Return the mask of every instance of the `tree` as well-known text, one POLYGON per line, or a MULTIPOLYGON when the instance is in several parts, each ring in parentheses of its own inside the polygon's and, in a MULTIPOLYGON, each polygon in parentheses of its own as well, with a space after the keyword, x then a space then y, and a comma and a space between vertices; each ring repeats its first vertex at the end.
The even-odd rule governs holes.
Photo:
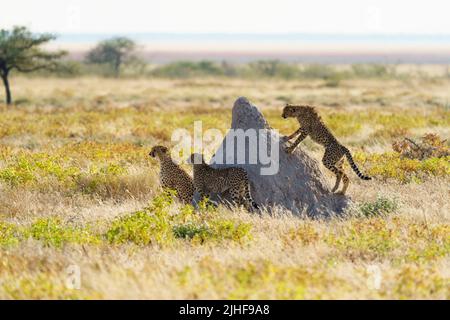
POLYGON ((67 53, 63 51, 51 52, 44 51, 40 46, 56 38, 56 36, 49 34, 34 35, 25 27, 17 26, 10 30, 0 29, 0 76, 4 85, 6 93, 6 102, 9 106, 12 102, 12 99, 9 80, 9 76, 12 70, 26 73, 44 69, 49 70, 55 69, 58 65, 58 59, 67 53))
POLYGON ((134 41, 128 38, 122 37, 117 37, 111 39, 105 40, 101 42, 87 54, 86 59, 87 63, 109 64, 113 69, 115 76, 118 77, 120 73, 120 69, 123 63, 130 62, 133 58, 132 54, 136 47, 136 45, 134 41))

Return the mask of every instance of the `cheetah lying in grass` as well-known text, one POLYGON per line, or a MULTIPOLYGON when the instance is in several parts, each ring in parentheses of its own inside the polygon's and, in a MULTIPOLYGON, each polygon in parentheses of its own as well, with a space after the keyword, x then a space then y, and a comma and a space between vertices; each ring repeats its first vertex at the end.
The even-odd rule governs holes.
POLYGON ((157 157, 160 161, 160 179, 161 185, 163 189, 171 189, 177 191, 177 196, 183 203, 190 204, 193 198, 194 190, 193 180, 180 166, 173 162, 167 147, 161 146, 159 145, 152 148, 149 154, 150 156, 155 158, 157 157))
POLYGON ((348 177, 343 170, 343 157, 345 156, 350 164, 354 172, 363 180, 370 180, 371 177, 363 175, 355 164, 350 152, 346 147, 340 144, 323 122, 313 106, 302 106, 286 105, 282 113, 282 118, 287 118, 292 117, 297 119, 300 125, 299 129, 289 136, 284 138, 288 141, 300 134, 293 144, 285 149, 288 153, 292 153, 301 141, 303 141, 308 135, 314 141, 325 147, 325 152, 322 161, 326 168, 333 172, 336 176, 336 182, 331 191, 336 192, 342 179, 344 188, 338 193, 344 195, 348 187, 349 183, 348 177))
POLYGON ((235 167, 216 169, 208 165, 204 160, 203 155, 199 154, 192 154, 190 157, 190 162, 193 166, 194 186, 196 191, 200 194, 201 198, 208 196, 212 193, 222 194, 228 191, 231 196, 233 201, 238 205, 244 205, 248 211, 258 210, 259 207, 251 196, 248 177, 246 171, 241 168, 235 167))

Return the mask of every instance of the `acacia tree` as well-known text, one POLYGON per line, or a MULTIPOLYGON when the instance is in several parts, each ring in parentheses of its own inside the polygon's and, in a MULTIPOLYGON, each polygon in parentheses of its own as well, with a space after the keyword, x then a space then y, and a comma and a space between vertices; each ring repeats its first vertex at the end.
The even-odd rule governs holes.
POLYGON ((118 77, 120 73, 120 69, 123 63, 129 62, 133 59, 132 54, 136 47, 136 43, 132 40, 128 38, 124 37, 116 37, 111 39, 105 40, 101 42, 87 54, 86 59, 87 63, 109 64, 113 69, 115 76, 118 77))
POLYGON ((6 102, 9 106, 12 102, 12 97, 10 88, 9 77, 12 70, 26 73, 44 69, 47 70, 54 70, 58 65, 58 60, 67 53, 63 51, 51 52, 44 51, 40 46, 56 38, 53 34, 46 34, 34 35, 25 27, 17 26, 10 30, 0 29, 0 76, 4 85, 6 93, 6 102))

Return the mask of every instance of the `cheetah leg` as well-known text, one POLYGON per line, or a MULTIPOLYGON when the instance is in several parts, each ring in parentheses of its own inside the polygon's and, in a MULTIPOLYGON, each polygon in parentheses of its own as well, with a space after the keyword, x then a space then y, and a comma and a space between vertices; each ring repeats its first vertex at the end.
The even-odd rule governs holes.
POLYGON ((239 195, 239 191, 238 188, 231 188, 230 193, 231 197, 233 202, 238 206, 242 205, 242 199, 239 195))
MULTIPOLYGON (((345 174, 341 168, 342 168, 342 164, 340 160, 342 159, 343 155, 341 152, 332 146, 325 150, 325 153, 323 157, 322 162, 327 169, 334 173, 336 177, 336 181, 335 185, 332 190, 333 192, 338 189, 336 188, 338 187, 341 180, 345 174)), ((348 185, 348 179, 345 175, 345 181, 346 179, 348 185)))
POLYGON ((343 172, 342 173, 343 188, 342 190, 338 192, 338 194, 345 195, 347 189, 349 184, 349 179, 347 175, 343 172))
MULTIPOLYGON (((336 162, 336 166, 340 172, 340 177, 342 178, 343 186, 342 190, 338 192, 336 194, 345 195, 347 189, 349 184, 349 179, 343 169, 343 162, 344 158, 342 158, 337 164, 336 162)), ((338 183, 333 190, 333 192, 337 190, 338 186, 338 183)))
MULTIPOLYGON (((341 178, 343 183, 343 187, 341 191, 340 191, 336 193, 344 196, 349 185, 349 179, 345 172, 344 173, 343 166, 344 158, 344 154, 338 153, 336 155, 341 157, 339 161, 336 162, 336 167, 337 167, 339 171, 340 177, 341 178)), ((338 187, 336 184, 336 189, 333 190, 336 191, 338 187)))
POLYGON ((208 199, 207 203, 214 206, 215 207, 217 207, 217 205, 209 199, 209 194, 203 189, 202 188, 198 188, 195 190, 199 193, 200 197, 199 202, 201 202, 206 198, 208 198, 208 199))
POLYGON ((247 211, 251 212, 255 210, 259 210, 259 206, 258 205, 253 199, 250 192, 250 187, 248 183, 247 182, 243 182, 241 185, 241 195, 243 199, 243 201, 247 210, 247 211))
POLYGON ((206 192, 202 189, 198 188, 196 191, 199 193, 200 197, 200 201, 203 201, 207 196, 206 192))
POLYGON ((339 170, 339 174, 337 176, 335 184, 331 191, 331 192, 335 192, 338 188, 341 181, 341 179, 343 176, 343 157, 341 160, 337 162, 335 166, 339 170))
MULTIPOLYGON (((337 167, 333 165, 325 166, 328 167, 326 168, 333 172, 336 176, 336 183, 337 185, 340 181, 342 177, 342 173, 337 167)), ((334 186, 332 192, 336 191, 335 190, 334 186)))
POLYGON ((189 192, 185 192, 187 193, 182 194, 181 199, 184 204, 191 204, 193 199, 193 193, 189 192))
POLYGON ((295 131, 295 132, 288 136, 285 136, 284 139, 286 141, 290 140, 294 137, 300 133, 301 129, 301 126, 300 128, 295 131))
POLYGON ((291 146, 285 148, 287 153, 292 153, 298 145, 299 144, 307 137, 307 134, 305 132, 301 132, 300 136, 299 136, 291 146))

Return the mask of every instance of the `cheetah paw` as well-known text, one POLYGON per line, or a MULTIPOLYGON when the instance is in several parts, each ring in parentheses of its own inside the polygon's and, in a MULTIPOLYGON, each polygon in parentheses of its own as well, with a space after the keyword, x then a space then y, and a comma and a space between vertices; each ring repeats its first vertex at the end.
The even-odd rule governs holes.
POLYGON ((288 147, 286 147, 285 150, 288 154, 292 154, 295 148, 296 147, 290 146, 288 147))

